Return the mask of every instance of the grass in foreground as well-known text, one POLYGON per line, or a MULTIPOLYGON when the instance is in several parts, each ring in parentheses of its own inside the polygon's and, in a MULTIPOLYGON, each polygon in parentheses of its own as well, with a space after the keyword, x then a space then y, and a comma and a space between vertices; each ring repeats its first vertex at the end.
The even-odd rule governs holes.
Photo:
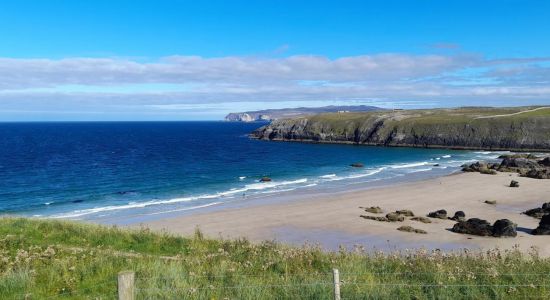
POLYGON ((527 255, 514 251, 491 251, 484 253, 465 252, 450 254, 420 251, 395 254, 366 253, 361 249, 332 253, 324 252, 315 247, 292 248, 268 242, 256 244, 243 240, 207 240, 198 232, 194 237, 186 238, 149 232, 145 229, 135 231, 69 222, 15 218, 0 218, 0 299, 43 299, 47 298, 86 299, 116 299, 116 276, 119 271, 132 270, 136 272, 137 299, 332 299, 332 268, 339 268, 342 282, 342 299, 386 298, 413 299, 454 298, 461 299, 550 298, 550 260, 538 257, 536 253, 527 255))

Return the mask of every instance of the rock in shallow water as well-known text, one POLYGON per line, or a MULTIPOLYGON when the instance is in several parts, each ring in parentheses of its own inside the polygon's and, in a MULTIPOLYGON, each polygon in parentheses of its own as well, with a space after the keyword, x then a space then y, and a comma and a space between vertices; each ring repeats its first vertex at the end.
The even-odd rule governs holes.
POLYGON ((540 219, 545 215, 550 214, 550 202, 549 202, 542 204, 542 207, 531 209, 528 210, 523 213, 525 214, 532 217, 540 219))
POLYGON ((509 187, 519 187, 519 182, 514 180, 513 179, 510 183, 509 187))

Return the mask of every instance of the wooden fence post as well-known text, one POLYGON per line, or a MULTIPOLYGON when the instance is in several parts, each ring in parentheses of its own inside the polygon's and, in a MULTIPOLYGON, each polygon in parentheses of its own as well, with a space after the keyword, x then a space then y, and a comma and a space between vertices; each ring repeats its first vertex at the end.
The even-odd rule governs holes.
POLYGON ((339 273, 338 269, 333 269, 333 274, 334 292, 334 300, 339 300, 341 299, 340 292, 340 284, 339 273))
POLYGON ((118 274, 118 299, 121 300, 134 300, 134 287, 135 273, 131 271, 123 271, 118 274))

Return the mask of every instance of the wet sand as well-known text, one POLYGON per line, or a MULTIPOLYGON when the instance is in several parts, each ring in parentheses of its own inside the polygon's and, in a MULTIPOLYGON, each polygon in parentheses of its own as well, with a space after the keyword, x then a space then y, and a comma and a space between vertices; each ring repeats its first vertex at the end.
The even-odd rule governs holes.
POLYGON ((155 230, 164 230, 175 234, 191 235, 197 227, 207 236, 215 238, 233 238, 244 237, 254 241, 271 240, 295 245, 316 244, 334 251, 340 244, 349 247, 360 245, 367 249, 398 250, 422 248, 448 250, 467 248, 472 249, 510 249, 516 245, 525 252, 536 246, 541 255, 550 257, 550 236, 533 236, 528 233, 538 225, 539 220, 520 214, 524 210, 540 206, 545 202, 550 202, 550 181, 525 178, 509 173, 500 173, 496 175, 484 175, 476 173, 462 173, 429 180, 352 192, 310 196, 305 195, 297 200, 235 208, 170 218, 148 222, 143 225, 155 230), (431 225, 407 219, 403 222, 381 222, 360 218, 360 214, 367 214, 360 207, 380 206, 385 213, 401 209, 409 209, 419 216, 424 216, 433 210, 444 209, 452 216, 456 210, 463 210, 468 218, 476 217, 487 220, 492 223, 498 219, 507 218, 518 224, 518 236, 514 238, 481 237, 454 233, 449 230, 456 222, 449 220, 432 219, 431 225), (408 225, 425 230, 429 234, 419 234, 397 231, 396 227, 408 225), (507 187, 512 179, 520 182, 520 188, 507 187), (497 200, 497 205, 484 204, 484 200, 497 200))

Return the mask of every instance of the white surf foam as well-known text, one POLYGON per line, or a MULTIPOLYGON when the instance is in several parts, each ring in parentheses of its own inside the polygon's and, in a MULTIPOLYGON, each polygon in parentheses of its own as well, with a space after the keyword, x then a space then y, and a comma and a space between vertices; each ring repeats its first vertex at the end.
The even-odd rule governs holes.
POLYGON ((325 179, 335 178, 336 176, 336 174, 326 174, 328 175, 323 175, 319 177, 325 179))
POLYGON ((176 212, 193 210, 197 209, 204 208, 220 204, 223 202, 214 202, 208 204, 195 206, 186 208, 171 210, 159 212, 157 212, 146 214, 149 215, 155 215, 167 213, 176 212))
POLYGON ((423 166, 430 164, 429 162, 419 162, 417 163, 411 163, 407 164, 393 165, 389 167, 393 169, 411 168, 423 166))
POLYGON ((174 204, 184 202, 188 202, 196 200, 213 199, 229 196, 231 196, 249 191, 269 189, 272 188, 276 188, 280 186, 286 186, 294 184, 298 184, 307 182, 307 178, 303 178, 297 180, 289 181, 257 183, 245 185, 243 188, 233 188, 227 191, 222 192, 191 197, 186 197, 163 200, 155 200, 140 202, 131 202, 125 205, 112 205, 79 210, 76 210, 71 212, 52 215, 51 218, 76 218, 88 215, 102 212, 115 211, 138 208, 142 208, 159 205, 174 204))

